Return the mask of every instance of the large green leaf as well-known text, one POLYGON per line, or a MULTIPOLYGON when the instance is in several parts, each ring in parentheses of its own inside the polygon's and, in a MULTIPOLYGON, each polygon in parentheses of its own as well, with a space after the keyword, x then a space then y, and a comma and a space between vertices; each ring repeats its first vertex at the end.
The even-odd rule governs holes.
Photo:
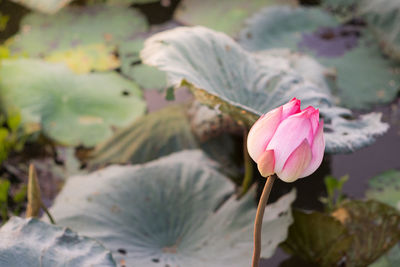
POLYGON ((383 256, 381 257, 376 261, 372 264, 368 266, 370 267, 396 267, 400 266, 400 245, 398 244, 395 246, 390 250, 383 256))
POLYGON ((54 14, 65 6, 69 4, 72 0, 12 0, 12 1, 39 12, 50 14, 54 14))
POLYGON ((400 210, 400 171, 396 170, 389 170, 377 176, 376 176, 369 180, 368 185, 369 183, 369 188, 366 193, 366 196, 369 198, 378 200, 394 207, 400 210))
POLYGON ((20 109, 23 122, 40 124, 44 134, 58 142, 69 145, 75 145, 82 144, 86 146, 92 146, 104 140, 112 135, 112 127, 118 127, 125 126, 144 113, 145 109, 145 104, 141 97, 141 93, 137 86, 115 73, 96 73, 81 75, 73 74, 66 66, 59 64, 47 63, 39 60, 27 59, 5 60, 1 62, 0 76, 8 78, 0 80, 0 96, 2 107, 7 110, 14 108, 20 109))
POLYGON ((359 6, 358 12, 363 15, 369 23, 369 25, 373 28, 379 39, 382 47, 387 53, 389 56, 400 60, 400 1, 396 0, 362 0, 359 6))
POLYGON ((222 165, 222 171, 228 176, 233 178, 237 177, 240 172, 236 164, 237 155, 242 153, 242 148, 238 148, 232 137, 228 134, 237 129, 231 127, 232 120, 227 117, 212 110, 196 102, 190 105, 177 105, 167 107, 153 113, 148 114, 137 120, 129 126, 119 131, 105 142, 101 144, 91 153, 88 163, 90 169, 106 166, 110 164, 125 164, 129 163, 134 164, 147 162, 172 153, 187 149, 201 148, 210 157, 222 165))
POLYGON ((125 42, 119 46, 118 54, 121 60, 121 72, 125 75, 133 80, 140 85, 143 89, 153 89, 162 90, 166 88, 167 86, 166 74, 154 67, 142 64, 141 63, 139 55, 140 50, 143 48, 143 39, 136 39, 136 40, 125 42))
POLYGON ((390 102, 396 95, 400 87, 399 66, 382 56, 377 43, 363 26, 355 25, 340 25, 330 14, 314 8, 290 8, 282 6, 264 9, 249 21, 248 28, 242 31, 240 41, 245 48, 252 51, 257 51, 274 48, 287 47, 296 51, 302 51, 314 56, 325 65, 336 70, 338 92, 335 92, 344 106, 351 108, 367 108, 377 104, 390 102), (283 22, 277 24, 277 20, 283 22))
POLYGON ((120 64, 113 56, 117 45, 134 38, 140 33, 147 31, 148 26, 144 16, 137 11, 125 7, 100 5, 85 6, 73 6, 65 8, 56 15, 52 16, 34 13, 29 14, 22 20, 19 33, 14 37, 10 43, 10 49, 13 54, 23 54, 32 57, 45 57, 53 61, 60 61, 67 62, 74 70, 81 71, 83 65, 90 69, 112 69, 120 64))
POLYGON ((87 237, 83 237, 68 229, 48 224, 35 219, 24 219, 17 217, 12 217, 0 230, 0 266, 15 267, 29 266, 34 267, 65 267, 88 266, 102 266, 100 267, 116 266, 110 252, 103 247, 100 243, 87 237))
POLYGON ((169 81, 175 86, 188 85, 192 90, 198 100, 209 105, 218 107, 221 111, 229 113, 233 118, 243 121, 248 125, 254 123, 258 116, 296 97, 302 100, 303 106, 312 105, 319 108, 325 119, 325 133, 328 152, 348 152, 370 144, 375 141, 375 136, 382 134, 387 130, 388 126, 380 121, 380 114, 372 113, 358 119, 347 119, 352 116, 351 111, 337 107, 333 104, 334 100, 327 85, 325 74, 328 70, 312 59, 302 55, 276 51, 265 51, 261 53, 250 53, 243 49, 228 36, 202 27, 187 28, 182 27, 172 30, 163 32, 150 37, 145 43, 145 48, 141 51, 141 56, 144 62, 167 72, 169 81))
POLYGON ((194 0, 182 0, 175 13, 174 18, 185 25, 199 25, 208 27, 215 30, 224 32, 230 35, 236 35, 242 27, 245 20, 255 12, 261 8, 274 2, 273 0, 255 0, 251 1, 231 0, 219 0, 217 5, 215 1, 209 0, 198 1, 194 0))
MULTIPOLYGON (((368 180, 369 188, 366 193, 367 198, 375 199, 382 202, 392 206, 400 211, 400 171, 396 170, 389 170, 368 180)), ((395 267, 400 265, 400 244, 397 244, 389 251, 370 266, 373 267, 395 267)))
POLYGON ((290 227, 288 237, 284 243, 280 246, 287 252, 299 256, 304 260, 311 263, 318 263, 318 266, 337 266, 340 261, 345 257, 350 247, 354 237, 348 235, 348 233, 346 229, 339 221, 327 214, 316 212, 307 213, 293 209, 293 216, 294 222, 290 227))
POLYGON ((400 214, 394 208, 382 203, 373 200, 365 201, 352 200, 345 202, 331 215, 316 212, 308 213, 297 211, 293 211, 294 222, 289 229, 289 234, 287 239, 282 246, 288 252, 302 258, 304 260, 322 266, 367 266, 372 263, 384 253, 394 246, 400 239, 400 214))
MULTIPOLYGON (((215 170, 215 164, 211 162, 198 151, 183 151, 144 165, 134 166, 112 166, 87 176, 70 177, 51 210, 59 225, 69 226, 83 234, 97 239, 104 243, 107 248, 111 249, 115 258, 129 266, 145 266, 149 267, 166 266, 207 266, 214 267, 227 266, 238 267, 249 266, 251 258, 253 222, 256 211, 255 194, 254 190, 238 201, 233 194, 234 186, 228 179, 215 170)), ((268 207, 263 222, 263 238, 262 257, 268 257, 272 255, 277 245, 286 238, 287 230, 292 221, 290 207, 296 193, 292 192, 268 207)))
POLYGON ((105 44, 118 44, 134 37, 139 33, 147 30, 147 23, 143 16, 137 11, 123 7, 113 7, 101 5, 83 7, 75 6, 64 9, 55 16, 50 16, 34 13, 28 15, 21 21, 21 30, 14 38, 13 42, 10 46, 11 52, 26 53, 30 56, 43 56, 55 51, 68 50, 81 45, 105 44))
POLYGON ((348 266, 366 266, 372 263, 387 251, 400 241, 400 213, 392 207, 374 200, 362 201, 353 200, 345 203, 335 211, 334 216, 340 220, 344 224, 348 231, 354 238, 351 248, 347 253, 346 260, 348 266))
POLYGON ((89 165, 98 166, 113 163, 123 164, 130 163, 134 164, 147 162, 155 159, 181 150, 198 148, 198 143, 191 131, 187 116, 183 106, 171 106, 156 112, 148 114, 137 120, 128 127, 122 129, 114 135, 106 142, 97 147, 92 155, 92 159, 89 165))

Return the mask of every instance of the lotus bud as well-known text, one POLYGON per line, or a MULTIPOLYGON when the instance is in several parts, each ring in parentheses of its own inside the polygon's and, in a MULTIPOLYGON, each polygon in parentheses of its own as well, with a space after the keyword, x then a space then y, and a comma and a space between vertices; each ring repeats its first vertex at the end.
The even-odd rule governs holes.
POLYGON ((286 182, 293 182, 297 179, 305 177, 313 173, 320 165, 324 156, 325 142, 323 132, 323 120, 319 121, 319 110, 311 106, 301 110, 300 107, 300 100, 293 98, 290 102, 271 111, 261 116, 252 127, 248 135, 247 142, 247 147, 250 157, 255 161, 262 176, 266 177, 275 174, 282 180, 286 182))

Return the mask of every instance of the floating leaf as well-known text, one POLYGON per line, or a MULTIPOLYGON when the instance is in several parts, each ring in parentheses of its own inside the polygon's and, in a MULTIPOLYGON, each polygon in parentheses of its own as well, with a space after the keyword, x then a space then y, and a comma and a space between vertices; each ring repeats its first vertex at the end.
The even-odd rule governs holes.
POLYGON ((375 199, 382 202, 392 206, 400 211, 400 171, 396 170, 389 170, 377 176, 376 176, 369 180, 368 185, 369 183, 369 188, 366 193, 367 198, 375 199))
POLYGON ((294 222, 290 228, 288 238, 282 246, 286 251, 300 257, 307 262, 318 264, 318 266, 337 266, 341 265, 350 266, 367 266, 372 263, 381 255, 387 251, 400 240, 400 214, 393 208, 387 205, 373 200, 365 201, 352 200, 345 202, 330 215, 317 212, 307 213, 299 211, 293 211, 294 222))
POLYGON ((160 2, 160 0, 106 0, 106 4, 109 5, 116 5, 125 6, 129 6, 133 4, 147 4, 160 2))
POLYGON ((252 125, 259 116, 285 103, 294 97, 301 99, 303 106, 312 105, 319 108, 325 120, 326 148, 328 152, 349 152, 373 143, 375 137, 386 132, 388 125, 380 121, 380 115, 373 113, 364 116, 357 120, 348 120, 352 115, 351 111, 334 106, 334 100, 327 85, 326 75, 329 71, 311 58, 303 55, 278 52, 274 51, 265 51, 261 53, 250 53, 244 50, 228 36, 202 27, 187 28, 183 27, 160 33, 148 38, 141 53, 141 57, 146 64, 156 66, 160 69, 167 72, 169 81, 175 86, 188 85, 200 102, 217 107, 222 111, 227 113, 235 119, 245 122, 248 126, 252 125))
POLYGON ((293 210, 293 216, 294 222, 289 228, 288 238, 286 240, 281 246, 286 252, 299 256, 304 260, 311 263, 318 263, 318 266, 336 266, 345 256, 350 248, 353 238, 354 237, 349 236, 346 228, 337 220, 327 214, 317 212, 307 213, 296 210, 293 210))
POLYGON ((215 113, 210 114, 210 110, 193 108, 195 104, 190 110, 190 115, 187 107, 183 105, 169 106, 153 113, 148 114, 137 120, 130 126, 122 129, 105 142, 98 146, 92 154, 88 163, 91 169, 112 164, 125 164, 129 163, 134 164, 147 162, 172 153, 187 149, 202 148, 211 158, 220 163, 223 172, 231 177, 235 177, 239 172, 234 163, 236 147, 232 137, 223 133, 229 133, 229 129, 224 129, 225 124, 219 125, 213 123, 219 116, 215 113), (193 118, 188 120, 191 116, 196 118, 195 125, 193 125, 193 118), (201 114, 209 115, 201 120, 201 114))
POLYGON ((0 238, 3 242, 0 242, 0 265, 9 267, 30 266, 55 267, 98 266, 107 267, 116 266, 110 252, 105 249, 101 244, 94 240, 80 236, 68 229, 47 224, 36 219, 24 219, 17 217, 12 217, 0 230, 0 238))
POLYGON ((121 59, 121 72, 125 75, 133 80, 143 88, 146 89, 151 89, 162 90, 167 87, 167 78, 165 72, 163 72, 154 67, 142 64, 141 63, 139 55, 140 50, 142 50, 143 46, 143 40, 133 40, 135 41, 127 42, 123 43, 119 48, 118 52, 121 59))
POLYGON ((335 211, 333 215, 341 221, 347 229, 350 235, 354 237, 351 249, 347 252, 346 261, 347 266, 366 266, 372 263, 384 253, 394 246, 400 239, 400 213, 392 207, 374 200, 362 201, 353 200, 345 203, 335 211))
POLYGON ((23 122, 28 123, 40 123, 44 134, 60 143, 68 145, 79 145, 92 146, 112 136, 112 126, 121 127, 127 125, 145 112, 145 104, 141 97, 141 92, 134 84, 115 73, 96 73, 81 75, 75 75, 68 68, 61 64, 47 63, 39 60, 27 59, 3 60, 0 75, 8 78, 0 80, 0 92, 3 109, 16 108, 20 109, 23 122))
POLYGON ((11 0, 14 2, 22 5, 28 8, 44 13, 50 14, 54 14, 65 6, 69 4, 72 0, 11 0))
POLYGON ((115 54, 114 48, 111 46, 107 46, 103 44, 96 44, 98 45, 79 46, 76 48, 69 50, 57 51, 49 55, 44 59, 50 62, 64 62, 68 65, 70 69, 77 73, 87 73, 93 70, 100 71, 104 71, 114 69, 119 67, 120 63, 118 59, 115 54))
POLYGON ((181 150, 198 148, 198 144, 194 136, 191 131, 187 116, 183 106, 171 106, 156 112, 148 114, 137 120, 130 126, 122 129, 106 142, 97 147, 92 155, 92 159, 89 165, 99 166, 111 163, 117 163, 121 164, 126 163, 143 163, 181 150))
POLYGON ((349 108, 366 108, 376 104, 390 102, 396 95, 400 87, 400 67, 382 56, 377 43, 364 27, 356 24, 340 25, 330 14, 314 8, 291 8, 283 7, 266 8, 256 15, 249 21, 248 26, 241 34, 240 42, 247 50, 256 51, 274 48, 288 47, 296 51, 304 52, 317 57, 319 61, 328 67, 336 69, 338 92, 334 92, 340 97, 340 103, 349 108), (285 23, 276 23, 277 19, 285 23))
POLYGON ((382 47, 387 53, 387 55, 396 59, 400 61, 400 2, 396 0, 363 0, 359 6, 358 12, 363 15, 369 23, 369 26, 371 26, 379 39, 382 47))
POLYGON ((390 250, 376 261, 372 264, 368 266, 370 267, 396 267, 400 266, 400 245, 398 244, 397 244, 390 250))
POLYGON ((49 57, 51 61, 60 60, 68 62, 76 72, 84 70, 107 70, 118 66, 115 56, 111 54, 117 45, 128 40, 135 38, 139 33, 147 31, 148 26, 144 16, 137 11, 125 7, 98 5, 90 5, 85 7, 79 6, 74 6, 66 8, 54 16, 32 13, 28 15, 22 20, 19 33, 15 37, 9 46, 12 54, 26 54, 32 57, 49 57))
MULTIPOLYGON (((67 225, 84 234, 104 242, 105 246, 111 249, 115 258, 129 266, 205 266, 216 267, 224 266, 241 267, 249 265, 251 259, 253 222, 256 211, 255 194, 254 190, 238 201, 234 195, 225 200, 234 190, 233 184, 225 177, 215 170, 215 164, 211 162, 198 151, 184 151, 144 165, 134 166, 112 166, 87 176, 70 177, 51 209, 59 224, 67 225)), ((287 228, 292 222, 290 208, 296 194, 292 192, 267 207, 263 223, 263 240, 262 257, 268 257, 272 255, 277 245, 286 238, 287 228)))
POLYGON ((199 25, 208 27, 215 30, 224 32, 230 35, 234 35, 239 32, 239 31, 243 25, 243 22, 255 12, 265 6, 275 2, 272 0, 255 0, 251 1, 231 0, 222 0, 218 1, 218 4, 211 0, 195 1, 197 0, 182 0, 175 13, 174 18, 185 25, 199 25))

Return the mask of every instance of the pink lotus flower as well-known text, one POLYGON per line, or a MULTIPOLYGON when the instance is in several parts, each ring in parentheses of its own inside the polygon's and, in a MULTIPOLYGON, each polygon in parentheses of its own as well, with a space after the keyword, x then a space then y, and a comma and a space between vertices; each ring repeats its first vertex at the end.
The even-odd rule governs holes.
POLYGON ((292 182, 300 178, 306 177, 311 174, 318 168, 322 161, 325 147, 325 142, 323 132, 323 121, 319 121, 319 110, 311 106, 301 110, 300 107, 300 100, 293 98, 290 102, 271 111, 261 116, 258 120, 252 127, 248 135, 247 146, 250 157, 255 161, 262 176, 266 177, 276 173, 280 179, 286 182, 292 182))

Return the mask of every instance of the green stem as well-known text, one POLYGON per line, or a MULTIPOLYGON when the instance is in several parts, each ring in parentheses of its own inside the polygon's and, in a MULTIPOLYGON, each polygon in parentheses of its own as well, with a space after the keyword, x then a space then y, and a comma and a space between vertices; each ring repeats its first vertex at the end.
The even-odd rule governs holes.
POLYGON ((42 203, 41 202, 41 207, 48 217, 50 221, 52 224, 56 224, 54 219, 48 210, 46 206, 42 203))
POLYGON ((254 227, 254 248, 252 262, 252 267, 258 267, 259 265, 261 250, 261 238, 262 224, 264 213, 266 206, 272 187, 275 180, 275 175, 272 175, 268 177, 265 185, 258 205, 257 210, 254 227))
POLYGON ((240 197, 244 195, 249 189, 251 185, 253 177, 253 165, 247 149, 247 134, 248 134, 247 130, 244 130, 243 145, 243 153, 244 165, 245 169, 243 181, 242 183, 240 197))

